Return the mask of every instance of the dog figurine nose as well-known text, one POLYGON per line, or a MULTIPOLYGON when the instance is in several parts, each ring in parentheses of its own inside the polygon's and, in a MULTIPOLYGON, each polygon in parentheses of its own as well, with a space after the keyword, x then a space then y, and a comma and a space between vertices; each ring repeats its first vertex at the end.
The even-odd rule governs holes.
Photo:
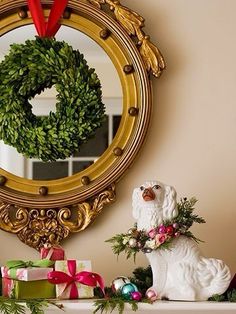
POLYGON ((145 188, 145 189, 142 194, 142 196, 145 202, 146 201, 152 201, 154 200, 156 196, 151 187, 149 188, 145 188))

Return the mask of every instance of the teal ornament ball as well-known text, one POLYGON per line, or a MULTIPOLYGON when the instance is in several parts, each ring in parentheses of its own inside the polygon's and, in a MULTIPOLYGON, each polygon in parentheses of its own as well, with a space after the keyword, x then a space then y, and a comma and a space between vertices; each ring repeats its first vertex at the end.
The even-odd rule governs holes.
POLYGON ((127 283, 124 285, 123 286, 121 290, 121 293, 124 298, 128 300, 132 300, 132 293, 134 292, 138 292, 138 289, 136 285, 132 283, 127 283))

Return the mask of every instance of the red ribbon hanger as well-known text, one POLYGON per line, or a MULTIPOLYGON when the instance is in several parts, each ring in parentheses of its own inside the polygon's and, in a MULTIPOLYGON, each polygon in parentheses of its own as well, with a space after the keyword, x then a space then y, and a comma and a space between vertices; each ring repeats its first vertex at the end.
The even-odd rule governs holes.
POLYGON ((41 37, 54 37, 61 25, 59 23, 60 18, 64 11, 68 3, 68 0, 54 0, 49 16, 48 21, 45 21, 45 20, 42 7, 40 0, 28 0, 28 5, 34 24, 38 34, 41 37))

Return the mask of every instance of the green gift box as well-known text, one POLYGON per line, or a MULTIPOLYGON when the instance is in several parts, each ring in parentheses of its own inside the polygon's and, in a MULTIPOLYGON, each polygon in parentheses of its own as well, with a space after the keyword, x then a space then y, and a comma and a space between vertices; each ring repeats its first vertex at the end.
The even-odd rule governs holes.
POLYGON ((3 296, 10 298, 21 299, 46 299, 55 298, 56 294, 55 293, 55 285, 54 285, 50 283, 46 280, 28 281, 21 281, 8 278, 2 278, 2 288, 3 296))

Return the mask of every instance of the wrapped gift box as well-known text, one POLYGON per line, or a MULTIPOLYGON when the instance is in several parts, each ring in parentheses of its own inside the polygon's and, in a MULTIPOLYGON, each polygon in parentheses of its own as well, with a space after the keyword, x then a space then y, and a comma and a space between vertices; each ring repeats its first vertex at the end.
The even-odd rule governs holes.
MULTIPOLYGON (((62 274, 63 280, 66 282, 62 283, 56 284, 56 297, 60 299, 83 298, 91 298, 94 296, 93 287, 77 282, 69 283, 70 279, 70 277, 69 276, 73 276, 83 271, 90 272, 91 272, 91 262, 87 260, 82 261, 78 260, 67 260, 63 261, 56 261, 55 264, 55 277, 57 277, 59 271, 61 276, 62 274), (72 292, 73 289, 78 291, 74 291, 74 296, 72 292), (66 275, 69 275, 68 278, 66 280, 66 275), (63 275, 62 273, 64 273, 64 277, 63 275), (65 281, 68 280, 67 282, 65 281)), ((55 283, 59 282, 60 280, 55 279, 55 283)))
POLYGON ((33 261, 11 260, 6 262, 6 266, 2 266, 1 268, 1 272, 2 276, 3 277, 25 281, 46 280, 47 278, 47 274, 53 270, 53 268, 54 262, 49 260, 44 259, 44 260, 33 261))
POLYGON ((6 266, 2 266, 1 269, 2 277, 5 278, 5 277, 8 278, 15 279, 23 281, 27 281, 46 280, 47 278, 47 274, 52 271, 53 271, 53 268, 36 268, 34 267, 24 268, 10 269, 6 266))
POLYGON ((54 285, 50 283, 46 280, 28 281, 21 281, 8 278, 4 277, 6 278, 2 278, 2 293, 4 297, 19 299, 46 299, 55 298, 55 285, 54 285))
POLYGON ((59 246, 50 246, 52 247, 45 246, 40 249, 40 255, 42 259, 48 259, 53 261, 60 260, 65 260, 65 253, 63 248, 59 246))

